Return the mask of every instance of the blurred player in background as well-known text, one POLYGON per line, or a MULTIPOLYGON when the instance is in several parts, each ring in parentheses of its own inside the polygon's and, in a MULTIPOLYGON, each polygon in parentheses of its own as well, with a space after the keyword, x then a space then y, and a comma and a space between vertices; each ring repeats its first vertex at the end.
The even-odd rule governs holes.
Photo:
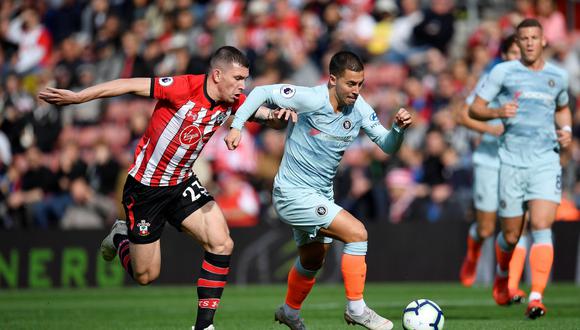
MULTIPOLYGON (((482 86, 487 78, 487 73, 479 79, 475 89, 467 99, 458 118, 458 123, 482 134, 481 141, 473 154, 474 174, 474 201, 476 212, 476 220, 470 227, 467 239, 467 252, 461 268, 460 277, 461 283, 467 287, 471 287, 475 281, 477 264, 481 254, 481 247, 484 241, 495 233, 496 215, 499 205, 499 174, 500 162, 498 154, 499 142, 499 136, 503 133, 504 128, 500 118, 484 122, 472 119, 468 115, 469 106, 473 103, 478 88, 482 86)), ((527 243, 526 236, 522 235, 515 249, 510 263, 509 278, 510 299, 514 303, 521 303, 526 294, 518 288, 525 262, 527 243)), ((511 35, 503 41, 500 48, 502 61, 520 60, 521 52, 516 42, 516 35, 511 35)), ((490 102, 489 107, 494 108, 500 107, 496 98, 490 102)))
POLYGON ((496 253, 498 264, 493 291, 494 300, 500 305, 509 304, 508 273, 510 260, 523 228, 525 211, 529 210, 533 244, 530 250, 530 263, 532 283, 526 315, 532 319, 545 315, 546 309, 542 302, 543 292, 548 282, 553 259, 552 233, 551 229, 561 197, 561 170, 559 153, 561 148, 566 148, 571 144, 572 131, 571 126, 572 118, 568 103, 568 73, 552 64, 545 62, 542 53, 546 43, 541 25, 536 19, 524 19, 516 29, 517 42, 522 52, 522 60, 502 63, 494 67, 485 83, 479 90, 470 110, 470 116, 480 120, 503 118, 505 131, 500 140, 499 155, 501 163, 500 169, 499 212, 502 230, 496 240, 496 253), (499 109, 488 108, 489 101, 496 99, 502 105, 499 109))
MULTIPOLYGON (((158 100, 148 127, 135 150, 135 157, 125 184, 122 201, 128 222, 118 220, 107 237, 102 241, 101 251, 105 260, 111 260, 117 255, 128 274, 141 285, 147 285, 159 277, 161 262, 160 239, 165 223, 168 222, 180 231, 184 231, 201 244, 205 252, 197 285, 198 307, 195 329, 214 329, 213 321, 228 275, 233 244, 227 225, 221 210, 192 171, 193 164, 206 143, 226 119, 235 112, 244 101, 245 81, 249 74, 249 64, 247 59, 237 48, 226 46, 215 51, 210 61, 209 73, 205 75, 187 75, 171 77, 119 79, 99 84, 76 93, 68 90, 49 88, 39 94, 40 98, 50 103, 61 105, 84 103, 95 99, 130 94, 152 97, 158 100)), ((275 127, 285 126, 275 115, 283 115, 286 110, 275 111, 261 107, 254 115, 255 119, 266 120, 275 127)))
POLYGON ((363 62, 352 52, 339 52, 332 57, 329 67, 330 76, 328 84, 311 88, 288 85, 273 85, 256 87, 236 115, 225 141, 231 151, 239 145, 243 124, 262 104, 266 103, 296 110, 299 120, 289 131, 281 165, 276 177, 273 190, 273 203, 282 221, 292 226, 299 252, 299 256, 289 274, 286 301, 275 313, 275 319, 294 330, 307 328, 299 315, 302 304, 315 282, 315 275, 322 265, 333 238, 345 242, 341 265, 347 301, 344 317, 347 323, 361 325, 369 329, 392 329, 393 323, 377 314, 366 305, 363 296, 366 274, 367 232, 362 222, 333 202, 333 180, 338 166, 344 152, 357 137, 361 128, 385 152, 391 154, 397 151, 404 138, 404 129, 411 124, 411 115, 401 108, 396 115, 390 132, 382 126, 373 110, 359 94, 364 80, 363 62))

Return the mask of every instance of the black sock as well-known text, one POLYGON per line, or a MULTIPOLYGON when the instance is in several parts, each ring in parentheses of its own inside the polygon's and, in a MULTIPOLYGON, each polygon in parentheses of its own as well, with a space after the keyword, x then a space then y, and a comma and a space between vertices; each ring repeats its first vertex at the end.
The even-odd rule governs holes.
POLYGON ((123 267, 129 275, 133 278, 133 271, 131 261, 129 245, 129 241, 126 235, 121 235, 119 234, 114 236, 113 240, 114 240, 121 236, 122 240, 114 243, 117 248, 119 259, 123 267))
POLYGON ((114 247, 118 250, 120 243, 126 239, 128 239, 128 235, 120 234, 115 234, 113 238, 113 243, 114 247))
POLYGON ((205 252, 204 260, 201 267, 200 276, 197 283, 198 305, 197 320, 196 318, 195 329, 204 329, 213 323, 214 316, 219 304, 220 300, 227 278, 229 271, 230 255, 217 255, 209 252, 205 252))

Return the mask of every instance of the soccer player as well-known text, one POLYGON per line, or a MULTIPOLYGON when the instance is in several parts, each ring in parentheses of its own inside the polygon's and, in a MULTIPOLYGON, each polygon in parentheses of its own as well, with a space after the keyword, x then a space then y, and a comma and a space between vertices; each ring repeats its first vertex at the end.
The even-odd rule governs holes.
MULTIPOLYGON (((504 131, 503 125, 500 119, 495 119, 485 122, 471 119, 468 114, 468 107, 473 103, 477 90, 484 84, 488 74, 484 74, 478 81, 476 88, 468 98, 458 118, 458 123, 483 134, 479 145, 473 154, 474 174, 474 201, 476 212, 476 220, 470 227, 467 239, 467 252, 462 265, 460 275, 461 283, 467 287, 471 287, 475 280, 477 263, 480 257, 483 241, 495 233, 496 214, 499 207, 499 175, 500 161, 498 155, 499 137, 504 131)), ((527 242, 525 236, 521 236, 512 257, 509 273, 509 284, 510 298, 513 303, 521 303, 526 295, 519 287, 519 283, 525 262, 527 242)), ((500 47, 502 61, 520 60, 521 53, 515 39, 515 35, 511 35, 503 41, 500 47)), ((488 107, 495 108, 499 106, 495 98, 488 107)))
POLYGON ((273 203, 282 221, 292 226, 294 237, 298 247, 299 256, 289 273, 286 301, 275 313, 275 319, 293 329, 305 329, 304 321, 299 317, 301 306, 314 284, 316 273, 322 266, 333 238, 345 242, 341 265, 347 301, 344 317, 347 323, 361 325, 369 329, 392 329, 393 323, 377 314, 366 305, 363 296, 366 274, 367 232, 362 222, 333 202, 333 179, 344 151, 357 137, 361 128, 385 152, 391 154, 397 151, 404 138, 404 129, 412 123, 411 115, 404 109, 400 109, 397 113, 391 130, 385 129, 380 123, 375 112, 359 94, 364 80, 363 62, 352 52, 339 52, 332 57, 329 67, 330 77, 327 84, 311 88, 288 85, 272 85, 256 87, 236 115, 225 141, 230 151, 239 145, 243 124, 261 104, 267 103, 295 110, 298 114, 298 122, 289 129, 284 155, 273 187, 273 203))
MULTIPOLYGON (((50 103, 61 105, 84 103, 94 99, 130 94, 152 97, 158 100, 148 127, 135 150, 134 162, 129 171, 124 188, 122 201, 128 221, 116 221, 109 235, 102 242, 101 251, 105 260, 111 260, 118 254, 122 265, 131 277, 141 285, 147 285, 156 279, 160 272, 161 257, 159 240, 166 222, 189 235, 200 243, 205 252, 197 285, 198 307, 195 329, 214 329, 213 321, 228 275, 233 244, 224 216, 212 197, 202 185, 192 171, 192 165, 207 142, 223 122, 238 109, 245 99, 243 92, 249 72, 249 64, 247 59, 237 48, 226 46, 217 50, 211 58, 208 75, 187 75, 171 77, 119 79, 99 84, 76 93, 68 90, 48 88, 39 94, 40 98, 50 103)), ((295 118, 288 110, 283 109, 275 113, 266 108, 261 108, 253 115, 256 120, 267 120, 274 126, 283 126, 276 115, 295 118)))
POLYGON ((500 140, 499 155, 501 164, 500 168, 499 213, 502 229, 496 240, 497 269, 492 296, 499 305, 509 304, 508 278, 509 262, 522 231, 525 209, 529 210, 533 244, 530 250, 530 261, 532 284, 526 315, 532 319, 543 316, 547 311, 541 300, 547 284, 553 260, 552 234, 551 229, 561 197, 561 170, 559 153, 561 148, 567 148, 571 142, 571 114, 568 104, 568 76, 565 71, 544 60, 542 56, 545 41, 541 24, 535 19, 525 19, 516 28, 517 43, 522 52, 521 60, 502 63, 493 68, 470 108, 470 117, 481 120, 502 117, 505 131, 500 140), (489 101, 497 98, 502 107, 495 109, 488 107, 489 101))

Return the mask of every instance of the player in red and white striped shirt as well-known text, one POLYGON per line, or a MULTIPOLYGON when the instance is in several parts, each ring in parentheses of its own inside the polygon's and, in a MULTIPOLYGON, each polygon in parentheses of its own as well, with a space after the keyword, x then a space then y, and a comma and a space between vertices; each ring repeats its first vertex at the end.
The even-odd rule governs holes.
MULTIPOLYGON (((158 100, 148 127, 136 148, 134 162, 129 171, 123 194, 123 203, 129 223, 118 220, 101 245, 102 256, 107 260, 111 260, 118 254, 122 265, 137 282, 143 285, 149 284, 159 276, 161 259, 159 239, 166 221, 199 241, 204 249, 205 254, 197 284, 198 298, 198 311, 195 329, 213 329, 213 318, 226 282, 233 245, 225 219, 217 204, 192 172, 192 166, 205 144, 224 121, 237 110, 244 101, 245 81, 249 74, 249 64, 246 57, 236 48, 227 46, 217 50, 210 60, 210 66, 208 75, 188 75, 172 77, 119 79, 93 86, 77 93, 68 90, 49 88, 39 94, 40 98, 50 103, 61 105, 89 102, 94 99, 130 94, 153 97, 158 100)), ((262 107, 255 115, 255 119, 266 120, 272 127, 285 127, 284 119, 296 120, 296 115, 287 109, 273 111, 262 107)))

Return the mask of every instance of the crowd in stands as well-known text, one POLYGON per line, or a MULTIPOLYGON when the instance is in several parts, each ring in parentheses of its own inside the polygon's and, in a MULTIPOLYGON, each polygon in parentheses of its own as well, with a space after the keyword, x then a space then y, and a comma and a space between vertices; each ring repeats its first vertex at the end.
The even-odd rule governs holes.
MULTIPOLYGON (((246 52, 252 64, 248 87, 282 82, 310 87, 327 81, 329 56, 344 48, 358 53, 365 61, 365 84, 362 94, 374 108, 384 126, 390 127, 391 117, 401 106, 411 111, 416 122, 407 130, 405 143, 397 155, 385 155, 363 133, 345 155, 336 177, 335 201, 364 221, 411 222, 472 221, 472 171, 471 154, 481 136, 456 124, 456 116, 480 75, 498 61, 500 41, 514 32, 514 28, 524 17, 537 17, 543 23, 549 60, 563 66, 570 75, 571 108, 575 117, 573 149, 562 156, 569 159, 563 175, 564 200, 558 218, 578 221, 580 201, 580 116, 576 110, 576 99, 580 92, 580 41, 575 30, 566 28, 566 18, 553 0, 517 0, 498 6, 480 6, 477 17, 472 16, 460 0, 338 0, 204 0, 2 0, 0 6, 0 230, 61 228, 65 229, 106 228, 119 216, 125 217, 119 202, 128 167, 133 160, 133 151, 153 112, 154 99, 126 96, 60 108, 38 100, 37 91, 48 86, 77 90, 112 79, 205 73, 211 52, 221 45, 233 45, 246 52)), ((245 130, 240 148, 230 153, 223 142, 225 127, 216 133, 195 164, 195 173, 216 198, 232 227, 276 222, 269 193, 283 152, 285 132, 268 129, 254 123, 245 130)))

